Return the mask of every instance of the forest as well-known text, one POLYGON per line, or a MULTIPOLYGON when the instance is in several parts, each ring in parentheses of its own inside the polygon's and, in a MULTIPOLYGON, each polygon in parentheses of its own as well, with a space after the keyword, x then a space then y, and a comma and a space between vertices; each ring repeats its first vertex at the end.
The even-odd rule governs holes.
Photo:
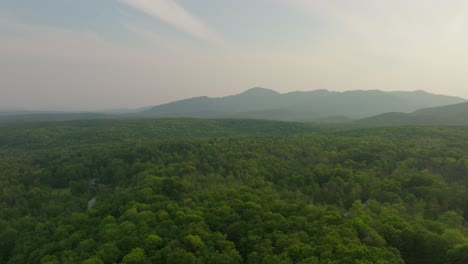
POLYGON ((232 119, 134 119, 128 120, 95 120, 5 125, 0 128, 0 263, 16 264, 33 263, 83 263, 87 264, 116 263, 159 263, 182 264, 203 263, 222 264, 249 263, 274 264, 278 263, 371 264, 409 263, 468 264, 468 127, 405 127, 363 128, 347 126, 323 126, 301 123, 232 119))

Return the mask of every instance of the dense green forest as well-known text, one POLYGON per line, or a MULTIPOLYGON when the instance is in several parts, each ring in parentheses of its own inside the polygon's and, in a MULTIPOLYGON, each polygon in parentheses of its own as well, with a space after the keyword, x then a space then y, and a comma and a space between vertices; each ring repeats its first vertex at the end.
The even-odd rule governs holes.
POLYGON ((161 119, 157 120, 94 120, 5 126, 0 128, 0 263, 181 263, 330 263, 410 263, 468 264, 468 127, 407 127, 373 128, 318 127, 309 124, 248 120, 161 119))

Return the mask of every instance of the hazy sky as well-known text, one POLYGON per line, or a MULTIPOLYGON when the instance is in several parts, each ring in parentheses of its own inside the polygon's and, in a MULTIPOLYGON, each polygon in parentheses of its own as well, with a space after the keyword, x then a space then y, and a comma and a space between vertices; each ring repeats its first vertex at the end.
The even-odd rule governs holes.
POLYGON ((431 92, 468 97, 468 0, 458 0, 229 0, 0 0, 0 109, 98 109, 146 106, 199 95, 220 96, 238 93, 255 86, 271 88, 281 92, 322 89, 339 91, 359 89, 402 90, 425 90, 431 92))

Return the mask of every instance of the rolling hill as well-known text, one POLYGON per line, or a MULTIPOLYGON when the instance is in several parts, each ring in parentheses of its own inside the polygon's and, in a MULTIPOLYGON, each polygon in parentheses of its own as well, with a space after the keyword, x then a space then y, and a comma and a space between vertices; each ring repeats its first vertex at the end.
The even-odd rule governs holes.
POLYGON ((400 113, 402 112, 387 113, 360 120, 356 123, 371 125, 373 126, 380 125, 384 126, 399 125, 468 125, 468 103, 460 103, 451 105, 421 109, 410 113, 400 113))
POLYGON ((185 117, 208 118, 244 118, 295 121, 336 122, 341 122, 368 117, 390 112, 404 112, 408 113, 423 108, 447 105, 465 102, 463 98, 431 94, 423 91, 405 92, 385 92, 377 90, 365 91, 361 90, 344 92, 334 92, 326 90, 320 90, 301 92, 279 93, 273 90, 262 88, 252 88, 240 94, 218 98, 198 97, 155 106, 138 114, 149 117, 185 117))

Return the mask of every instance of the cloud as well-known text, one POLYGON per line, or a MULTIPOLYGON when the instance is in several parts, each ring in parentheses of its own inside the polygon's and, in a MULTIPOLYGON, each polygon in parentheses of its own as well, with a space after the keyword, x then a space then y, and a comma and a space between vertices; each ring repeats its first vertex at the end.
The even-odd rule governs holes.
POLYGON ((195 17, 182 6, 178 4, 175 0, 119 0, 120 2, 140 11, 148 14, 153 17, 163 21, 168 24, 185 32, 204 40, 212 42, 221 42, 220 36, 208 26, 200 20, 195 17))

